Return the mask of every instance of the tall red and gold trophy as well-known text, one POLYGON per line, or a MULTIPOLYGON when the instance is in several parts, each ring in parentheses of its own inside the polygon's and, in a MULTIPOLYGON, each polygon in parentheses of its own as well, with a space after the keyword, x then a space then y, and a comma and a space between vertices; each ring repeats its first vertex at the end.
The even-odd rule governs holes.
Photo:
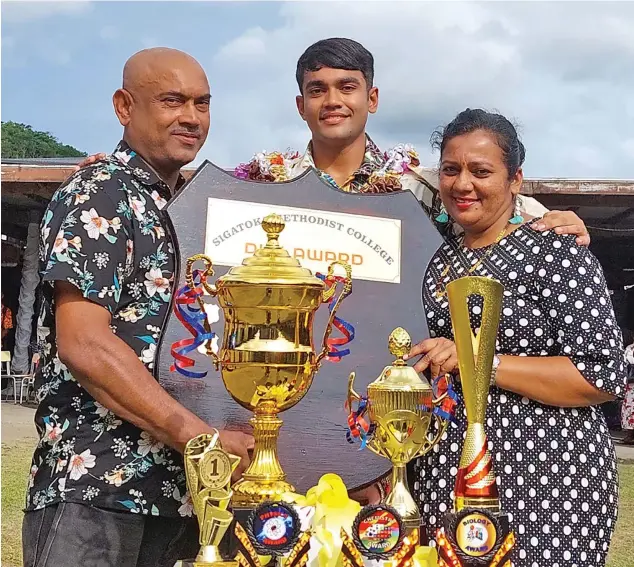
POLYGON ((503 286, 494 280, 482 277, 464 277, 447 284, 447 292, 459 364, 460 376, 467 415, 467 429, 456 480, 454 510, 445 515, 442 528, 438 530, 436 538, 438 545, 440 567, 510 567, 510 554, 516 540, 509 526, 508 515, 501 511, 497 484, 484 424, 503 295, 503 286), (471 329, 468 299, 475 294, 483 298, 482 319, 479 332, 474 335, 471 329))

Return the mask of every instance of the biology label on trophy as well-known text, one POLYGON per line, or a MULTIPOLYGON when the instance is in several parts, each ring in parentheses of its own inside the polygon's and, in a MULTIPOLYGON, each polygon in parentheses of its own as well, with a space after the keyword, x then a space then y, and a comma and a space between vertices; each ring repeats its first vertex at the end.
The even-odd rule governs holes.
MULTIPOLYGON (((418 339, 428 336, 421 294, 422 283, 429 260, 442 240, 414 196, 408 191, 377 195, 349 194, 325 184, 313 170, 286 183, 261 183, 236 179, 207 161, 165 208, 177 245, 178 271, 175 277, 172 308, 158 347, 157 375, 162 385, 184 405, 214 427, 252 431, 256 440, 252 464, 233 489, 232 505, 251 510, 268 501, 279 501, 283 493, 304 493, 326 473, 338 474, 349 490, 369 484, 389 472, 391 457, 378 450, 352 452, 346 434, 350 408, 346 409, 346 377, 353 371, 358 377, 356 387, 363 390, 385 367, 385 340, 392 330, 402 326, 418 339)), ((428 450, 431 440, 419 442, 419 450, 428 450)), ((415 514, 404 519, 407 528, 415 514)), ((412 445, 410 458, 417 454, 412 445)))

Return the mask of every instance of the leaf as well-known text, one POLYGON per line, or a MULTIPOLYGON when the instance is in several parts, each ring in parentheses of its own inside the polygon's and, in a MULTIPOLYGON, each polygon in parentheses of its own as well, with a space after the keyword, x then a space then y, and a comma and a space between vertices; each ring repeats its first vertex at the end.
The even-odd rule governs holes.
POLYGON ((128 509, 135 512, 139 512, 137 508, 136 503, 130 500, 126 500, 124 501, 119 501, 117 502, 121 504, 128 509))
POLYGON ((151 515, 155 516, 159 516, 159 509, 153 504, 151 508, 151 515))
POLYGON ((151 336, 136 336, 134 337, 143 341, 148 344, 156 344, 156 343, 155 339, 151 336))

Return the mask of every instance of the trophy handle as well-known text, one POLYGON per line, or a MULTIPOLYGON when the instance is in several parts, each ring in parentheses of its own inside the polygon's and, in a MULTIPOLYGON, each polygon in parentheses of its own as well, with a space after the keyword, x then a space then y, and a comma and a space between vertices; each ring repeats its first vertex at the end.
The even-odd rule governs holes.
POLYGON ((353 386, 356 375, 354 371, 350 373, 348 381, 348 387, 347 404, 348 408, 352 408, 352 402, 356 400, 357 401, 361 400, 361 396, 355 391, 353 386))
MULTIPOLYGON (((327 354, 329 350, 328 340, 332 332, 333 323, 338 309, 343 299, 351 293, 352 289, 352 271, 351 267, 348 263, 340 261, 334 261, 329 265, 326 279, 334 275, 334 267, 338 265, 342 266, 347 274, 343 280, 344 285, 341 294, 337 298, 331 310, 327 325, 324 334, 322 344, 322 352, 317 356, 316 363, 317 368, 323 359, 327 354)), ((335 293, 336 289, 336 282, 323 293, 322 302, 327 302, 331 300, 335 293)))
POLYGON ((441 418, 437 414, 432 414, 438 425, 438 430, 432 441, 430 443, 430 447, 434 447, 435 445, 439 443, 448 426, 448 421, 441 418))
MULTIPOLYGON (((207 293, 213 297, 217 297, 217 288, 206 280, 214 275, 213 264, 212 260, 207 256, 203 254, 197 254, 187 259, 185 279, 187 286, 192 290, 196 287, 194 281, 193 266, 197 261, 201 261, 205 264, 205 268, 201 275, 201 281, 200 283, 207 293)), ((211 341, 207 343, 206 354, 212 358, 217 371, 220 364, 220 359, 211 348, 211 341)), ((205 304, 200 294, 196 299, 202 313, 205 313, 205 304)), ((210 324, 207 318, 205 317, 203 325, 207 333, 211 332, 210 324)))

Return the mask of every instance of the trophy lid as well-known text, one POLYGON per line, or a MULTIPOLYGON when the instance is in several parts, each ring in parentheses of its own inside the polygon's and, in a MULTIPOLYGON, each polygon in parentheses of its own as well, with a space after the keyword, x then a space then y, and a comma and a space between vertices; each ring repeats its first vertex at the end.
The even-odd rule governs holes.
POLYGON ((265 246, 256 250, 253 255, 244 259, 242 265, 232 268, 223 276, 216 280, 224 285, 232 283, 267 284, 275 283, 324 287, 324 283, 319 279, 307 268, 303 268, 298 260, 291 257, 287 250, 279 244, 279 235, 285 227, 285 222, 280 215, 273 213, 263 218, 262 226, 267 236, 267 242, 265 246))
POLYGON ((403 358, 410 351, 412 344, 411 338, 409 334, 405 329, 398 327, 391 332, 388 341, 388 346, 391 353, 397 357, 393 364, 385 367, 381 375, 372 383, 368 387, 368 392, 372 389, 385 389, 392 390, 397 389, 409 391, 431 391, 431 386, 425 377, 418 374, 413 367, 407 365, 403 358))

